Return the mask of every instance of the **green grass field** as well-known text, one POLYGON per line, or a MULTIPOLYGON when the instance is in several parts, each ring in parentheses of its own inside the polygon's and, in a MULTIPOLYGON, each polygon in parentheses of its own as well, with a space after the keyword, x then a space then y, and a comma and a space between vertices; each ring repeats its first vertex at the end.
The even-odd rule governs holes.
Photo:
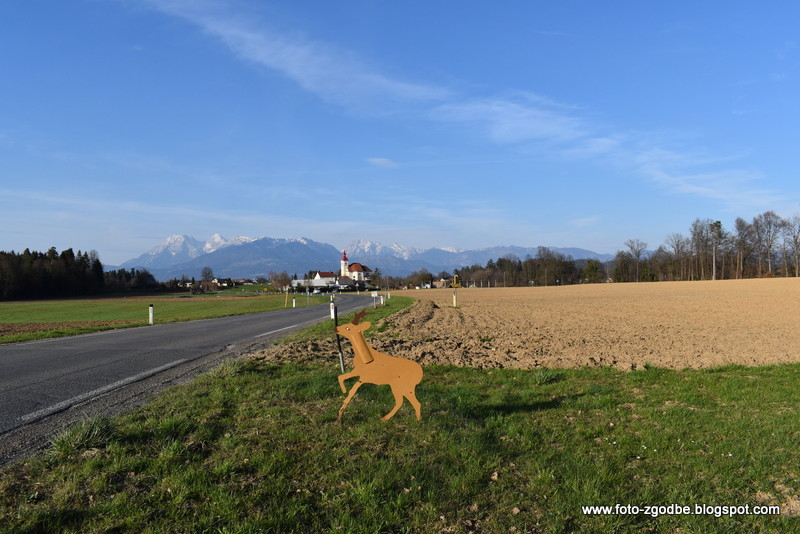
POLYGON ((800 532, 795 515, 800 514, 799 446, 800 365, 677 371, 650 368, 630 373, 602 367, 570 370, 491 370, 430 366, 416 392, 423 405, 423 421, 417 422, 408 403, 389 423, 378 420, 393 406, 389 387, 364 385, 346 411, 343 426, 335 422, 343 396, 337 384, 338 360, 323 363, 277 365, 259 361, 229 363, 190 384, 164 392, 152 404, 120 418, 88 420, 59 435, 49 452, 0 472, 0 532, 580 532, 800 532), (750 512, 728 516, 718 507, 703 515, 643 513, 645 506, 749 506, 750 512), (640 506, 640 513, 602 515, 585 513, 584 506, 640 506), (779 505, 784 515, 753 515, 754 506, 779 505))
POLYGON ((60 300, 0 302, 0 324, 39 323, 43 325, 35 331, 18 333, 12 332, 0 336, 0 343, 14 342, 69 335, 130 326, 142 326, 148 323, 149 304, 153 304, 156 323, 194 320, 275 310, 292 305, 292 297, 297 307, 328 302, 329 296, 288 295, 288 303, 285 295, 242 295, 221 293, 201 296, 175 295, 164 295, 144 297, 81 299, 64 299, 60 300), (75 322, 98 323, 98 324, 75 325, 58 324, 75 322))

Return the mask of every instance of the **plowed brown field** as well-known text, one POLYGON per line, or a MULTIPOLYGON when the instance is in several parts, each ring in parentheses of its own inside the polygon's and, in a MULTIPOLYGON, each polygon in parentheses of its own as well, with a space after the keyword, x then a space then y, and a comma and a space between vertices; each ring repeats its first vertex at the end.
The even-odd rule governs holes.
MULTIPOLYGON (((606 284, 540 288, 458 289, 458 308, 452 308, 453 289, 402 291, 393 293, 420 299, 415 305, 389 318, 389 325, 369 341, 375 348, 392 355, 413 359, 423 364, 438 363, 484 368, 495 367, 528 368, 547 367, 611 366, 623 369, 637 369, 647 364, 674 369, 714 367, 727 364, 758 365, 800 361, 800 279, 760 279, 705 282, 606 284)), ((292 359, 333 355, 333 342, 285 347, 267 358, 292 359)))

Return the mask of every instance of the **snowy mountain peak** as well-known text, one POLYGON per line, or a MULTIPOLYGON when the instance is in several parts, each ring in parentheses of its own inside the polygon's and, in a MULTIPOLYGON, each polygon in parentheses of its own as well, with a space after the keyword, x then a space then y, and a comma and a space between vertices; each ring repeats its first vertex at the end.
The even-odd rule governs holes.
POLYGON ((345 249, 352 257, 392 256, 404 259, 409 259, 413 254, 421 252, 422 250, 403 246, 396 243, 386 246, 379 242, 375 242, 367 240, 356 240, 348 245, 345 249))
POLYGON ((219 249, 227 245, 227 240, 219 234, 217 233, 207 240, 203 245, 203 250, 205 253, 209 253, 219 249))
POLYGON ((238 245, 251 242, 260 239, 259 237, 255 237, 239 236, 237 235, 227 240, 224 246, 238 245))
POLYGON ((176 234, 168 237, 161 243, 146 253, 153 256, 163 253, 165 250, 174 255, 178 254, 183 251, 193 253, 197 251, 201 243, 192 237, 193 236, 176 234))

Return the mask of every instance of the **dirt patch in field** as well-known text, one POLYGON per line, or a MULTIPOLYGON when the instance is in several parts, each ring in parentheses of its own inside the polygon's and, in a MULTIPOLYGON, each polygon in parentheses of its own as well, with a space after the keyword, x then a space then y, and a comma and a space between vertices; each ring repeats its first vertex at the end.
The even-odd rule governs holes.
MULTIPOLYGON (((728 364, 760 365, 800 361, 800 279, 773 279, 769 280, 588 285, 542 288, 459 289, 457 309, 452 306, 453 290, 406 291, 395 293, 419 298, 417 304, 387 319, 384 332, 376 333, 370 342, 378 350, 425 364, 437 363, 483 368, 506 367, 513 368, 605 366, 636 370, 646 364, 673 369, 715 367, 728 364)), ((338 357, 333 338, 315 343, 291 344, 256 355, 259 359, 298 360, 338 357)), ((345 354, 352 353, 345 341, 345 354)), ((383 325, 374 324, 372 331, 383 325)))
POLYGON ((0 323, 0 336, 56 330, 63 330, 73 328, 98 327, 113 327, 141 322, 142 321, 117 320, 115 321, 87 321, 65 322, 35 323, 0 323))

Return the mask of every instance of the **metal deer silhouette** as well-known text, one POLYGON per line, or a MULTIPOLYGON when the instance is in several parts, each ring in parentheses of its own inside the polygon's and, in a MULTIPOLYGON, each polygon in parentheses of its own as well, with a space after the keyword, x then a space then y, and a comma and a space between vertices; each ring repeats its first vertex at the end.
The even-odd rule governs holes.
POLYGON ((351 343, 355 354, 354 361, 354 369, 350 372, 339 375, 338 380, 343 393, 347 393, 346 397, 338 413, 338 420, 341 424, 343 412, 362 384, 367 383, 390 386, 395 400, 395 407, 381 419, 387 421, 396 414, 402 405, 405 397, 410 402, 415 411, 417 420, 421 420, 421 406, 415 395, 415 387, 421 381, 423 374, 422 368, 417 362, 384 354, 369 346, 363 334, 372 324, 368 322, 358 323, 366 315, 366 311, 356 314, 352 323, 345 324, 334 328, 336 333, 348 339, 351 343), (356 376, 359 380, 352 386, 348 394, 344 381, 356 376))

